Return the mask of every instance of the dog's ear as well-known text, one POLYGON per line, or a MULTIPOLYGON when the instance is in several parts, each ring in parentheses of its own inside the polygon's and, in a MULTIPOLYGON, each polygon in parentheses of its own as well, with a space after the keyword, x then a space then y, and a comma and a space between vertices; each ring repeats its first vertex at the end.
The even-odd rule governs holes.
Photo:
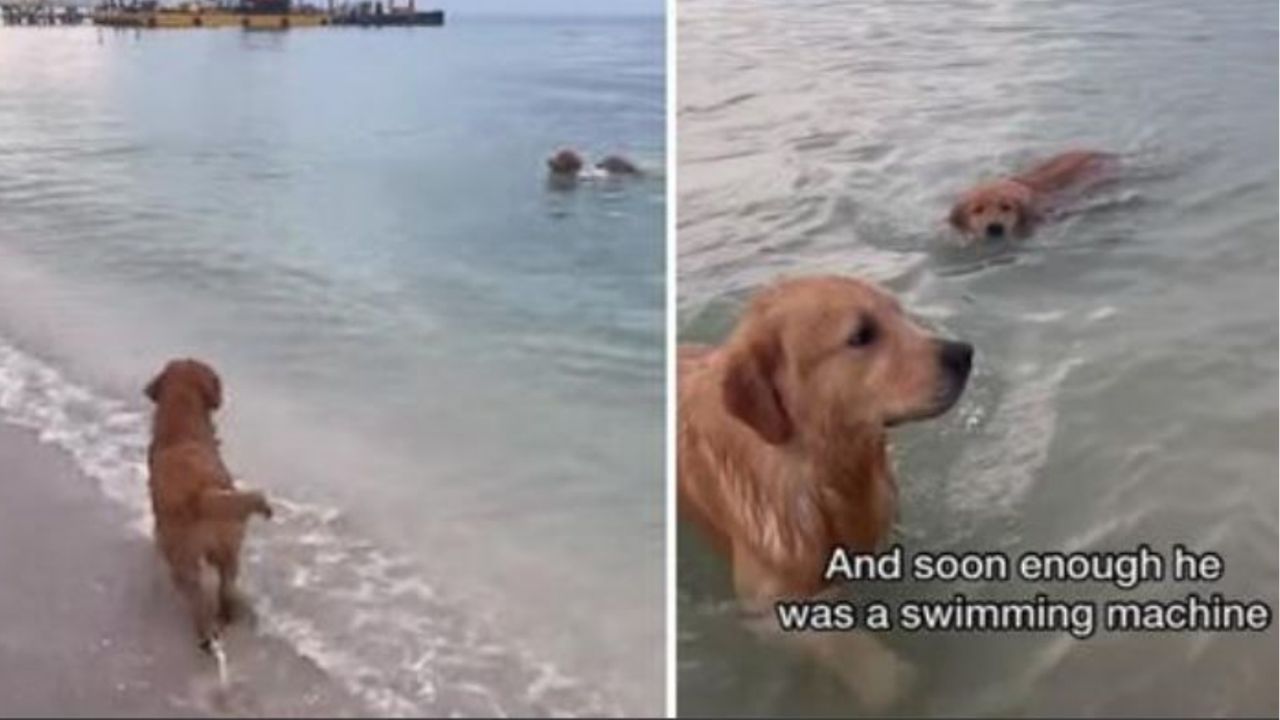
POLYGON ((221 382, 216 372, 201 363, 198 381, 198 388, 207 406, 212 410, 217 410, 222 405, 222 391, 221 382))
POLYGON ((158 402, 159 396, 165 374, 163 370, 153 378, 145 387, 144 392, 147 397, 154 403, 158 402))
POLYGON ((794 426, 781 398, 775 379, 782 360, 780 344, 775 334, 745 342, 730 358, 721 387, 724 403, 731 414, 752 428, 765 440, 771 444, 778 445, 789 441, 794 433, 794 426))
POLYGON ((966 204, 962 201, 956 203, 952 208, 949 215, 949 222, 952 227, 959 231, 964 231, 967 229, 966 210, 966 204))

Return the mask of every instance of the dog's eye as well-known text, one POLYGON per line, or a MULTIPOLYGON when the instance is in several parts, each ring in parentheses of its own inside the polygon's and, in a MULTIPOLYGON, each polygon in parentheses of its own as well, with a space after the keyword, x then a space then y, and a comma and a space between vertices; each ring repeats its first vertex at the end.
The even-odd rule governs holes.
POLYGON ((878 338, 878 329, 873 321, 867 320, 863 320, 857 329, 852 333, 848 339, 847 344, 852 347, 858 348, 865 347, 873 343, 878 338))
POLYGON ((973 211, 976 213, 980 214, 984 212, 984 205, 980 204, 979 204, 974 207, 973 211))
POLYGON ((1008 203, 1002 203, 1000 206, 1000 210, 1007 213, 1011 211, 1011 205, 1008 203))

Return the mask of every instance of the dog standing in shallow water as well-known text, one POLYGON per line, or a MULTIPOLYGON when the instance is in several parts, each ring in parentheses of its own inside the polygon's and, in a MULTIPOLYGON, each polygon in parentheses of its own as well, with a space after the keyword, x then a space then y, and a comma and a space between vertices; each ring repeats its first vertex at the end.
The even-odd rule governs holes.
POLYGON ((830 552, 837 546, 870 553, 884 545, 895 517, 897 492, 887 452, 887 428, 901 423, 935 417, 947 411, 961 395, 971 369, 973 350, 970 344, 933 337, 909 319, 894 298, 869 283, 829 276, 786 280, 758 293, 726 342, 718 347, 682 346, 679 353, 678 495, 681 514, 698 526, 731 563, 734 586, 743 609, 759 618, 754 624, 767 635, 797 645, 837 674, 868 708, 882 708, 895 700, 911 673, 891 652, 865 633, 780 632, 773 614, 775 602, 813 599, 829 588, 822 575, 830 552))
POLYGON ((1008 237, 1026 238, 1044 217, 1054 199, 1069 191, 1078 191, 1103 177, 1114 156, 1091 151, 1069 151, 1057 155, 1020 174, 985 183, 970 190, 953 206, 949 216, 949 223, 961 233, 972 238, 1002 239, 1008 237))
POLYGON ((220 455, 212 415, 222 404, 221 380, 211 367, 196 359, 170 361, 144 390, 155 405, 151 443, 148 450, 149 485, 155 524, 155 540, 170 569, 172 578, 190 607, 199 646, 209 652, 220 636, 221 627, 233 620, 240 603, 235 587, 239 566, 239 554, 249 516, 256 513, 270 519, 273 510, 261 492, 236 490, 220 455), (212 594, 205 589, 201 574, 207 566, 217 572, 217 592, 212 594))

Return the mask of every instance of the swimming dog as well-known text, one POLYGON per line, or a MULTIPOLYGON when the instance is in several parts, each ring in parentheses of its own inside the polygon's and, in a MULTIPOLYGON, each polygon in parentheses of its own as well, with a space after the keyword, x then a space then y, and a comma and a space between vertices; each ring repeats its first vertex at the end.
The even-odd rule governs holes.
POLYGON ((1113 156, 1091 151, 1069 151, 1057 155, 1019 174, 984 183, 970 190, 952 207, 949 217, 950 225, 966 236, 974 238, 1000 239, 1008 237, 1026 238, 1044 217, 1052 202, 1070 190, 1081 190, 1101 177, 1113 156))
POLYGON ((615 154, 608 155, 597 162, 588 170, 583 156, 572 148, 561 148, 547 158, 546 162, 551 182, 559 184, 571 184, 580 179, 595 177, 635 177, 643 174, 642 169, 628 158, 615 154))

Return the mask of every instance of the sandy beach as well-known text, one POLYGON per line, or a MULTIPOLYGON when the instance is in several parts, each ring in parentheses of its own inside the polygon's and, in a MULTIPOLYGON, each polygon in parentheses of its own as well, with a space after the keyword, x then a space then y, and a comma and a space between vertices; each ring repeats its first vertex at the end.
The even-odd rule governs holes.
POLYGON ((125 528, 124 513, 104 500, 62 452, 40 443, 32 432, 0 424, 0 559, 4 589, 0 596, 0 691, 6 715, 64 716, 105 715, 186 716, 227 715, 311 716, 356 715, 366 712, 313 665, 277 639, 256 634, 250 626, 234 627, 226 639, 230 681, 225 691, 219 688, 215 664, 196 650, 184 610, 148 540, 125 528))

